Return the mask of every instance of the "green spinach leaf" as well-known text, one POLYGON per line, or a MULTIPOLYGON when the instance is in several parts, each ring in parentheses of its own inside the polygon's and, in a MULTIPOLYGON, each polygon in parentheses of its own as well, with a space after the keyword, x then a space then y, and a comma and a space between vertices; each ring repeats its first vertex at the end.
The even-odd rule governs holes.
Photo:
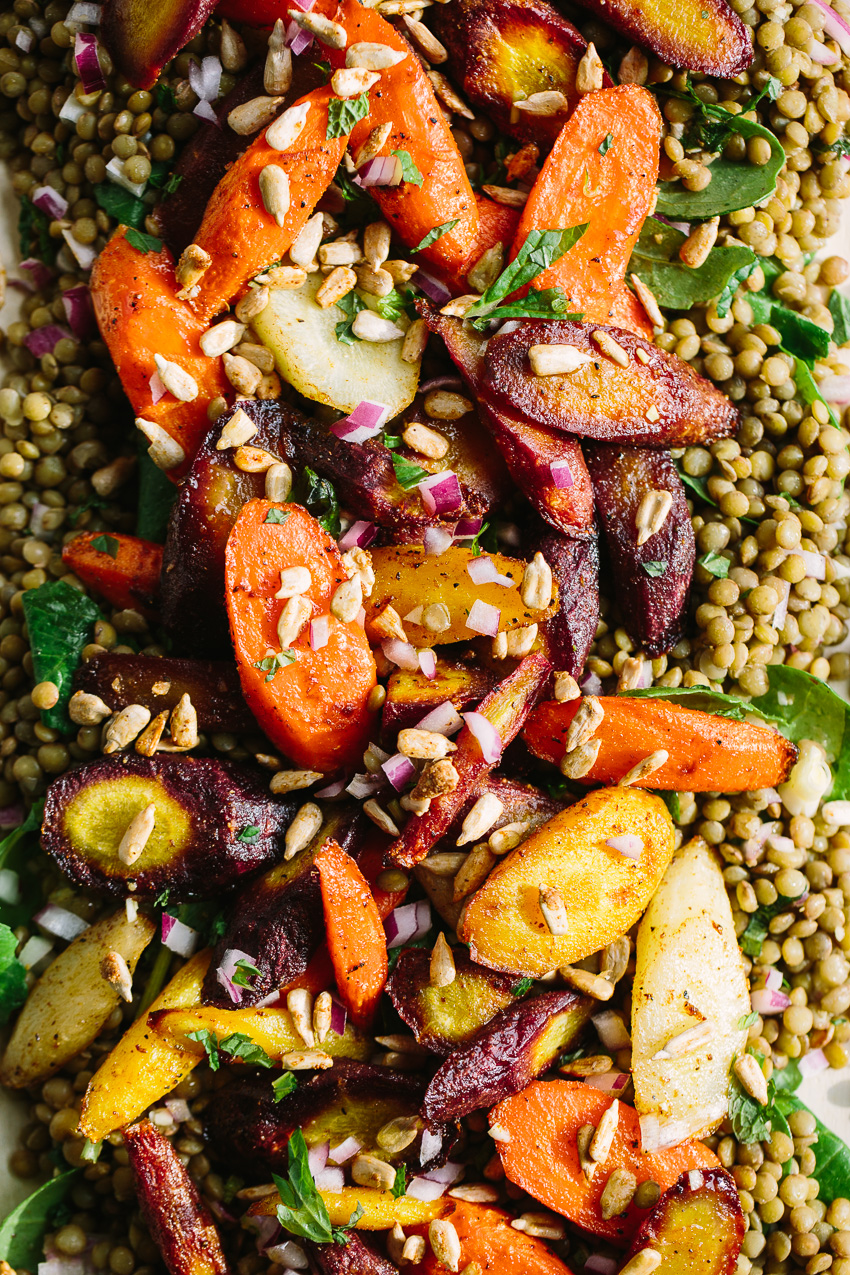
POLYGON ((22 605, 29 632, 36 681, 52 681, 60 692, 55 707, 42 711, 42 720, 48 727, 67 733, 73 729, 67 714, 73 675, 80 661, 82 649, 90 641, 91 627, 100 616, 98 608, 86 595, 62 581, 52 581, 23 593, 22 605))
MULTIPOLYGON (((820 1187, 818 1198, 828 1204, 837 1198, 847 1198, 850 1191, 850 1148, 839 1136, 829 1129, 815 1115, 817 1139, 812 1148, 815 1158, 815 1168, 812 1175, 817 1181, 820 1187)), ((791 1092, 785 1091, 777 1094, 776 1107, 785 1116, 797 1110, 809 1111, 808 1107, 791 1092)))
POLYGON ((26 974, 25 968, 15 955, 17 941, 13 932, 7 925, 0 923, 0 1024, 6 1023, 13 1012, 23 1004, 27 997, 26 974))
POLYGON ((107 180, 95 185, 93 191, 98 206, 117 222, 131 227, 140 231, 144 224, 144 220, 149 210, 143 200, 124 188, 107 180))
POLYGON ((499 302, 530 282, 572 248, 585 233, 588 223, 572 227, 530 232, 514 260, 510 262, 484 294, 466 313, 464 317, 473 320, 478 317, 489 321, 499 302))
POLYGON ((21 196, 18 223, 19 240, 21 257, 26 258, 34 255, 49 265, 54 265, 60 241, 53 240, 49 234, 50 218, 33 204, 28 198, 21 196))
POLYGON ((828 307, 834 322, 833 338, 838 346, 843 346, 850 338, 850 299, 835 288, 830 295, 828 307))
MULTIPOLYGON (((700 191, 689 191, 679 183, 661 182, 658 188, 659 194, 656 211, 675 220, 704 220, 743 208, 749 208, 770 196, 775 190, 777 177, 785 162, 785 153, 777 138, 770 130, 754 122, 734 115, 734 130, 746 139, 758 137, 766 141, 770 148, 770 158, 765 165, 759 166, 720 158, 710 165, 711 179, 710 184, 700 191)), ((728 115, 720 108, 713 108, 716 112, 728 115)), ((713 113, 711 108, 705 107, 707 115, 713 113)))
POLYGON ((177 487, 151 459, 148 453, 146 439, 139 448, 138 461, 138 474, 139 488, 136 533, 139 537, 158 543, 163 543, 166 536, 169 518, 178 491, 177 487))
POLYGON ((155 237, 134 228, 129 228, 126 232, 125 237, 132 247, 143 254, 161 251, 163 245, 161 240, 155 237))
POLYGON ((736 276, 751 273, 758 263, 751 249, 744 247, 714 247, 702 265, 692 269, 679 258, 679 250, 687 238, 682 232, 651 217, 646 222, 631 257, 628 270, 638 276, 652 291, 660 306, 668 309, 689 310, 696 305, 706 303, 722 294, 736 276))
POLYGON ((24 1268, 35 1271, 43 1255, 43 1237, 50 1223, 51 1214, 65 1199, 80 1171, 75 1169, 65 1173, 45 1183, 13 1210, 0 1226, 0 1260, 5 1261, 14 1269, 24 1268))

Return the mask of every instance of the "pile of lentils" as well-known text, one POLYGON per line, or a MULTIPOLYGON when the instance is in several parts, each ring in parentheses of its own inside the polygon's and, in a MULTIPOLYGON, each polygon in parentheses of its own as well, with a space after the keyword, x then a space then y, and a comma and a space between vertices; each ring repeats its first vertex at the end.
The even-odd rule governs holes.
MULTIPOLYGON (((58 248, 53 278, 24 297, 20 318, 0 333, 3 375, 0 404, 0 808, 37 799, 54 776, 99 752, 100 730, 83 726, 70 741, 41 723, 21 599, 24 592, 56 578, 84 588, 62 565, 61 546, 81 531, 134 530, 135 450, 127 405, 102 341, 64 338, 38 359, 26 347, 28 333, 66 319, 61 293, 87 280, 62 234, 99 251, 115 227, 95 196, 114 157, 130 182, 147 182, 153 162, 171 163, 200 125, 187 73, 192 62, 221 51, 221 26, 213 20, 162 73, 168 93, 140 91, 114 72, 107 51, 99 49, 107 89, 86 95, 70 58, 76 32, 66 0, 16 0, 0 16, 0 152, 18 198, 48 184, 69 203, 66 217, 49 223, 48 235, 58 248), (71 94, 83 108, 73 124, 59 115, 71 94)), ((711 303, 667 323, 655 339, 717 384, 742 410, 738 436, 677 454, 685 474, 704 481, 712 505, 694 497, 693 520, 699 554, 724 555, 730 566, 725 579, 696 566, 690 635, 651 665, 654 686, 703 686, 747 696, 767 691, 767 665, 786 664, 823 679, 848 679, 850 655, 832 650, 847 638, 850 598, 848 419, 836 426, 821 403, 804 404, 777 329, 755 321, 747 293, 765 287, 759 268, 739 289, 726 316, 711 303), (806 552, 826 555, 825 580, 807 574, 806 552), (779 628, 770 620, 788 590, 787 615, 779 628)), ((791 814, 768 792, 736 796, 679 794, 680 835, 701 834, 721 854, 739 934, 758 907, 772 906, 769 934, 755 963, 746 958, 754 984, 778 968, 790 987, 790 1005, 781 1017, 757 1018, 748 1034, 768 1073, 821 1048, 835 1070, 850 1059, 850 835, 820 818, 791 814), (776 848, 753 840, 765 818, 774 821, 776 848)), ((730 0, 755 39, 754 65, 732 81, 690 77, 700 98, 738 114, 772 76, 783 91, 758 106, 758 119, 776 132, 787 155, 774 195, 763 205, 721 218, 717 243, 746 245, 785 267, 772 286, 775 297, 832 333, 829 293, 850 275, 847 261, 820 251, 838 229, 843 200, 850 194, 850 170, 833 147, 850 117, 850 68, 845 58, 832 70, 811 59, 814 42, 824 42, 824 11, 814 3, 730 0)), ((139 991, 131 1004, 116 1011, 95 1043, 29 1096, 29 1120, 9 1161, 13 1173, 26 1180, 80 1166, 65 1219, 48 1237, 48 1249, 114 1275, 154 1275, 160 1259, 139 1214, 120 1132, 109 1136, 96 1163, 85 1162, 77 1122, 82 1093, 100 1061, 139 1010, 139 991)), ((748 1229, 736 1275, 752 1272, 850 1275, 850 1200, 820 1201, 814 1176, 815 1118, 801 1110, 789 1116, 791 1136, 778 1130, 762 1143, 738 1144, 727 1123, 708 1141, 738 1184, 748 1229)), ((171 1095, 188 1103, 189 1119, 178 1119, 163 1105, 150 1114, 173 1144, 227 1232, 239 1275, 280 1275, 230 1221, 242 1184, 218 1171, 204 1149, 202 1113, 228 1075, 200 1067, 171 1095)), ((697 191, 710 184, 712 158, 682 144, 692 104, 665 96, 662 176, 697 191)), ((577 10, 570 15, 608 64, 623 66, 623 78, 684 89, 685 76, 637 49, 626 49, 610 30, 577 10)), ((449 91, 441 96, 469 172, 479 178, 493 163, 494 127, 449 91)), ((612 688, 637 649, 613 603, 606 597, 588 668, 612 688)), ((83 657, 105 650, 165 653, 138 611, 107 611, 83 657)), ((97 915, 98 901, 48 875, 49 898, 89 919, 97 915)), ((263 741, 213 734, 201 746, 236 758, 262 755, 263 741)), ((723 155, 759 165, 770 159, 765 141, 732 136, 723 155)), ((496 1157, 484 1175, 515 1210, 528 1198, 501 1178, 496 1157)), ((815 376, 842 373, 850 354, 832 347, 815 376)), ((242 54, 225 61, 221 95, 235 86, 242 54)), ((589 1250, 577 1240, 569 1258, 577 1272, 589 1250)), ((484 1135, 476 1117, 466 1121, 471 1146, 484 1135)), ((628 977, 619 1003, 628 1020, 628 977)), ((834 0, 835 9, 850 20, 850 4, 834 0)), ((613 1061, 627 1069, 627 1049, 613 1061)), ((244 32, 249 53, 257 36, 244 32)))

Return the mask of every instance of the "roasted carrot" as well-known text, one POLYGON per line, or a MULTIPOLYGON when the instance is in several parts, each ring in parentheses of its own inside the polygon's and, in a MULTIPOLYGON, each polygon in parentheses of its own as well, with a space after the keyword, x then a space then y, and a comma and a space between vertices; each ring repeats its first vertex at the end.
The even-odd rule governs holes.
POLYGON ((212 263, 198 284, 198 292, 189 305, 205 323, 239 296, 248 281, 265 267, 283 257, 307 221, 319 199, 330 184, 342 158, 348 137, 328 137, 329 104, 335 96, 329 87, 321 87, 304 96, 289 109, 308 107, 304 128, 287 151, 278 151, 268 144, 265 131, 235 160, 212 194, 194 242, 212 257, 212 263), (260 175, 268 164, 284 170, 289 182, 289 205, 280 225, 267 209, 260 190, 260 175))
POLYGON ((137 250, 126 237, 127 228, 121 226, 95 260, 90 285, 96 319, 135 415, 162 427, 183 449, 185 459, 168 471, 173 479, 182 476, 210 425, 206 410, 211 400, 233 391, 224 375, 221 360, 203 355, 198 340, 207 326, 177 294, 173 260, 167 249, 145 252, 137 250), (175 363, 196 381, 198 395, 190 401, 181 401, 168 392, 155 403, 150 382, 157 369, 156 354, 175 363))
MULTIPOLYGON (((456 1269, 503 1275, 571 1275, 570 1269, 541 1241, 513 1228, 510 1215, 499 1209, 451 1200, 441 1215, 441 1221, 450 1223, 455 1229, 461 1245, 461 1256, 456 1269)), ((429 1244, 423 1261, 410 1269, 423 1275, 444 1275, 450 1268, 440 1262, 429 1244)), ((421 1226, 408 1229, 428 1237, 428 1227, 421 1226)))
MULTIPOLYGON (((798 751, 786 738, 765 726, 753 725, 689 708, 680 704, 659 699, 616 697, 599 697, 604 716, 594 736, 601 741, 598 757, 582 781, 594 785, 619 782, 641 760, 662 749, 669 755, 664 764, 640 781, 642 787, 664 790, 737 792, 772 787, 785 779, 798 751)), ((546 701, 531 713, 522 735, 534 755, 559 764, 566 752, 565 738, 581 700, 565 702, 546 701)))
POLYGON ((515 238, 520 215, 517 209, 501 205, 481 194, 476 192, 475 197, 478 214, 478 229, 474 244, 463 261, 457 268, 447 274, 447 280, 453 288, 462 291, 469 289, 466 277, 468 273, 487 250, 498 244, 502 244, 507 255, 515 238))
POLYGON ((358 868, 367 882, 374 898, 377 909, 382 921, 398 906, 404 901, 409 887, 405 885, 399 889, 385 889, 378 885, 378 879, 384 871, 384 857, 388 843, 388 837, 376 828, 367 843, 356 855, 358 868))
POLYGON ((521 216, 513 250, 518 251, 531 231, 587 225, 588 229, 571 249, 533 281, 531 286, 541 289, 560 286, 572 304, 589 322, 610 323, 612 309, 624 280, 629 258, 654 198, 658 171, 661 118, 653 95, 638 85, 626 84, 585 95, 564 126, 533 187, 521 216))
POLYGON ((535 1198, 589 1232, 606 1237, 614 1244, 627 1245, 647 1213, 632 1204, 624 1213, 609 1219, 603 1218, 600 1207, 602 1191, 612 1171, 620 1167, 631 1171, 639 1183, 652 1180, 665 1190, 686 1170, 719 1166, 716 1155, 699 1141, 688 1141, 662 1152, 644 1153, 641 1149, 639 1118, 634 1109, 619 1101, 617 1125, 609 1155, 588 1180, 579 1161, 577 1135, 582 1125, 598 1126, 603 1113, 616 1101, 612 1095, 583 1083, 560 1080, 549 1082, 535 1081, 520 1093, 499 1103, 490 1113, 491 1126, 498 1125, 510 1134, 510 1139, 495 1142, 507 1177, 535 1198))
POLYGON ((380 915, 368 884, 353 859, 336 842, 328 842, 316 856, 315 862, 320 878, 328 947, 340 995, 356 1025, 367 1028, 374 1017, 388 974, 386 939, 380 915))
POLYGON ((654 328, 640 300, 624 283, 613 297, 607 322, 612 326, 624 328, 649 341, 653 340, 654 328))
MULTIPOLYGON (((389 122, 393 128, 378 154, 390 157, 394 151, 405 151, 421 175, 421 185, 406 180, 396 187, 371 187, 371 193, 401 242, 415 248, 438 228, 456 223, 416 256, 419 263, 428 263, 450 274, 459 270, 475 248, 479 227, 479 212, 461 156, 423 66, 403 36, 373 8, 366 8, 355 0, 343 0, 337 8, 334 0, 324 0, 322 11, 346 28, 347 44, 379 43, 405 55, 399 63, 382 71, 380 81, 370 90, 369 113, 352 128, 349 151, 355 156, 374 130, 389 122)), ((333 68, 345 66, 346 50, 326 50, 333 68)))
POLYGON ((303 507, 252 500, 243 506, 228 539, 225 557, 227 610, 243 691, 248 705, 271 740, 298 765, 329 771, 353 763, 365 746, 374 717, 366 704, 376 680, 375 663, 361 623, 340 621, 329 611, 333 593, 346 578, 336 543, 303 507), (286 601, 277 599, 281 571, 295 567, 308 568, 312 581, 303 594, 312 607, 313 619, 322 619, 321 632, 313 635, 318 649, 311 646, 309 617, 299 635, 282 646, 277 630, 286 601))
POLYGON ((113 606, 122 609, 135 609, 149 616, 155 616, 163 553, 161 545, 127 534, 108 532, 82 532, 63 546, 62 560, 85 584, 104 597, 113 606))

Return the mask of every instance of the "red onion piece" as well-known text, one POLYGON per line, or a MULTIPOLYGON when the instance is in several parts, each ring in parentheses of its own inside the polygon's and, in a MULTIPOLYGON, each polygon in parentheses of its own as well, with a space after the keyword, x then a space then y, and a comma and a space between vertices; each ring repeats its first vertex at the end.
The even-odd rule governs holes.
POLYGON ((583 1077, 583 1082, 595 1088, 605 1092, 618 1092, 624 1088, 630 1079, 629 1074, 613 1070, 605 1073, 583 1077))
POLYGON ((188 76, 191 87, 200 99, 212 102, 219 97, 222 65, 218 57, 210 55, 203 58, 200 65, 193 61, 189 63, 188 76))
POLYGON ((54 948, 53 941, 41 935, 32 935, 26 942, 18 955, 18 959, 24 966, 26 970, 33 967, 54 948))
POLYGON ((19 826, 24 820, 24 811, 22 806, 16 804, 0 808, 0 829, 11 829, 19 826))
POLYGON ((493 724, 483 715, 477 712, 467 712, 462 715, 466 725, 478 743, 485 762, 494 763, 498 761, 501 756, 503 748, 502 740, 499 732, 493 724))
POLYGON ((61 939, 72 940, 84 931, 89 928, 88 923, 74 913, 68 910, 53 904, 48 904, 33 915, 33 920, 46 932, 61 939))
POLYGON ((417 724, 417 729, 424 730, 449 736, 458 732, 463 725, 463 719, 451 703, 447 702, 429 711, 417 724))
POLYGON ((426 554, 438 556, 451 546, 454 538, 451 532, 441 527, 428 527, 425 532, 423 538, 423 547, 426 554))
POLYGON ((809 551, 801 549, 795 549, 795 553, 799 555, 803 560, 806 568, 806 575, 817 580, 825 580, 826 576, 825 557, 821 554, 813 551, 809 551))
POLYGON ((309 637, 311 649, 317 651, 323 648, 327 645, 329 640, 330 618, 328 615, 322 615, 310 622, 309 637))
POLYGON ((836 55, 827 46, 817 39, 813 39, 811 47, 808 51, 810 56, 813 61, 821 65, 831 65, 839 60, 840 54, 836 55))
POLYGON ((377 538, 378 530, 376 524, 365 521, 356 521, 343 533, 338 542, 340 548, 344 551, 354 548, 366 548, 377 538))
POLYGON ((59 118, 66 122, 74 124, 87 109, 79 100, 72 91, 66 99, 59 112, 59 118))
POLYGON ((187 957, 194 953, 200 936, 197 931, 186 925, 170 914, 163 913, 161 920, 161 939, 164 946, 182 956, 187 957))
POLYGON ((19 902, 21 894, 19 874, 10 869, 2 868, 0 872, 0 901, 13 905, 19 902))
POLYGON ((102 5, 86 0, 76 0, 69 11, 65 19, 65 24, 77 22, 95 26, 100 25, 102 16, 102 5))
POLYGON ((493 583, 505 587, 515 587, 516 583, 512 578, 500 574, 492 558, 487 555, 481 555, 471 559, 467 564, 467 572, 475 584, 493 583))
POLYGON ((293 20, 287 26, 284 39, 285 45, 289 47, 294 57, 310 48, 313 42, 313 37, 310 32, 303 29, 293 20))
POLYGON ((403 754, 397 753, 382 764, 381 769, 394 788, 398 791, 402 791, 416 774, 416 770, 412 761, 403 754))
POLYGON ((330 427, 330 432, 346 441, 359 444, 379 434, 389 414, 389 407, 380 403, 364 400, 359 403, 351 413, 330 427))
POLYGON ((783 1013, 791 1004, 790 999, 784 992, 777 990, 770 990, 764 988, 754 990, 751 994, 752 1009, 761 1016, 766 1016, 783 1013))
POLYGON ((611 1010, 605 1010, 593 1016, 593 1023, 601 1042, 605 1048, 616 1052, 631 1046, 631 1040, 623 1019, 617 1011, 611 1010))
POLYGON ((245 1227, 252 1233, 256 1235, 256 1246, 258 1251, 263 1252, 282 1234, 282 1229, 274 1216, 246 1216, 245 1227))
POLYGON ((35 39, 34 33, 30 29, 22 28, 16 33, 15 40, 15 46, 24 53, 28 53, 32 49, 35 39))
POLYGON ((471 608, 464 626, 472 632, 491 637, 498 635, 501 616, 500 609, 477 598, 471 608))
POLYGON ((68 201, 50 186, 38 186, 31 194, 30 198, 33 205, 52 219, 57 220, 65 217, 69 207, 68 201))
POLYGON ((419 661, 417 651, 410 643, 404 642, 399 639, 387 639, 382 644, 382 650, 386 658, 399 667, 408 671, 417 671, 419 667, 419 661))
POLYGON ((193 110, 193 114, 216 127, 221 128, 221 122, 217 114, 209 101, 201 98, 193 110))
POLYGON ((396 186, 400 184, 402 175, 401 161, 395 156, 390 156, 378 156, 369 160, 359 168, 356 177, 357 183, 363 188, 396 186))
POLYGON ((483 525, 483 518, 480 517, 476 518, 462 518, 456 525, 454 535, 455 540, 468 538, 477 536, 481 530, 483 525))
MULTIPOLYGON (((782 630, 786 620, 790 595, 790 583, 785 582, 785 592, 771 618, 772 627, 782 630)), ((777 800, 782 800, 780 799, 777 794, 777 800)))
POLYGON ((304 12, 310 12, 313 8, 316 0, 293 0, 294 6, 304 12))
POLYGON ((337 1036, 341 1036, 345 1033, 347 1018, 347 1010, 340 1000, 332 994, 331 1016, 330 1031, 334 1032, 337 1036))
POLYGON ((53 270, 36 258, 28 258, 20 263, 20 268, 26 271, 30 276, 33 287, 38 290, 44 287, 49 283, 53 276, 53 270))
POLYGON ((254 965, 254 958, 244 951, 237 949, 227 949, 224 953, 216 972, 216 978, 220 985, 225 988, 233 1002, 237 1004, 241 1003, 243 996, 243 989, 232 980, 239 961, 245 961, 250 964, 254 965))
POLYGON ((175 1098, 169 1097, 164 1100, 164 1105, 168 1111, 175 1123, 181 1123, 192 1118, 191 1111, 185 1099, 175 1098))
POLYGON ((106 81, 99 63, 97 38, 93 33, 76 32, 74 48, 74 61, 86 94, 102 91, 106 88, 106 81))
POLYGON ((783 976, 780 970, 774 967, 770 967, 766 973, 764 986, 769 990, 781 990, 783 976))
POLYGON ((446 388, 460 390, 463 386, 463 382, 459 376, 446 375, 432 378, 419 385, 419 393, 427 393, 435 389, 446 388))
POLYGON ((431 917, 430 906, 426 899, 412 903, 400 905, 389 914, 384 923, 388 949, 400 946, 424 936, 431 927, 431 917))
POLYGON ((343 778, 333 782, 320 790, 314 792, 315 796, 325 799, 340 796, 345 790, 346 780, 343 778))
POLYGON ((592 1255, 586 1259, 584 1266, 584 1271, 593 1273, 591 1275, 616 1275, 618 1264, 616 1260, 599 1255, 592 1255))
POLYGON ((429 513, 440 515, 458 510, 462 503, 462 495, 459 481, 456 474, 450 470, 446 470, 422 480, 417 486, 424 505, 429 513))
POLYGON ((91 268, 97 255, 97 251, 93 246, 83 244, 75 237, 70 229, 63 229, 62 236, 67 246, 77 263, 84 271, 91 268))
POLYGON ((810 1051, 799 1060, 799 1068, 800 1074, 804 1077, 817 1074, 830 1068, 830 1064, 822 1048, 810 1051))
MULTIPOLYGON (((422 1174, 427 1179, 433 1181, 451 1185, 458 1181, 464 1171, 464 1165, 448 1160, 445 1164, 422 1174)), ((423 1144, 430 1131, 426 1130, 423 1135, 423 1144)), ((440 1138, 440 1148, 443 1140, 440 1138)), ((426 1156, 426 1160, 431 1156, 426 1156)))
POLYGON ((437 669, 436 656, 433 650, 427 649, 418 651, 418 656, 419 666, 424 676, 431 681, 436 675, 437 669))
POLYGON ((412 1177, 407 1186, 405 1194, 407 1198, 428 1202, 441 1198, 447 1190, 447 1184, 436 1182, 424 1176, 412 1177))
POLYGON ((51 353, 59 340, 69 338, 71 334, 67 329, 54 324, 48 324, 29 333, 24 339, 24 343, 29 351, 34 357, 39 358, 45 354, 51 353))
POLYGON ((634 860, 639 860, 644 847, 644 841, 639 837, 633 834, 624 834, 606 839, 605 844, 624 856, 634 860))
POLYGON ((314 1177, 316 1173, 322 1170, 326 1166, 329 1150, 329 1142, 312 1146, 308 1150, 308 1163, 310 1170, 314 1177))
POLYGON ((364 774, 355 774, 346 787, 346 791, 357 799, 364 800, 373 796, 381 790, 386 782, 383 775, 364 774))
POLYGON ((850 24, 829 5, 823 0, 813 0, 821 8, 826 16, 824 24, 824 31, 826 35, 836 40, 843 52, 850 55, 850 24))
POLYGON ((428 298, 438 305, 443 305, 451 299, 451 292, 441 281, 421 268, 417 270, 415 277, 415 283, 428 298))
POLYGON ((568 461, 562 459, 551 462, 550 467, 553 482, 556 488, 563 489, 571 488, 574 484, 574 479, 572 471, 568 461))
POLYGON ((81 339, 86 339, 94 329, 94 315, 90 291, 86 285, 79 285, 62 293, 63 305, 72 334, 81 339))
POLYGON ((420 1147, 419 1159, 421 1164, 425 1164, 439 1154, 442 1148, 442 1135, 436 1131, 426 1128, 423 1132, 420 1147))
POLYGON ((149 386, 152 398, 152 403, 155 405, 164 397, 167 392, 158 371, 155 371, 150 378, 149 382, 149 386))
POLYGON ((328 1160, 335 1165, 340 1165, 346 1163, 356 1155, 362 1148, 363 1144, 353 1137, 348 1137, 335 1147, 330 1148, 328 1154, 328 1160))
MULTIPOLYGON (((344 1171, 340 1168, 325 1168, 314 1175, 315 1184, 318 1189, 331 1192, 341 1192, 345 1186, 345 1176, 344 1171)), ((302 1268, 295 1268, 296 1272, 302 1268)))
POLYGON ((598 675, 592 672, 587 672, 580 683, 580 687, 584 695, 599 695, 602 691, 602 683, 598 675))

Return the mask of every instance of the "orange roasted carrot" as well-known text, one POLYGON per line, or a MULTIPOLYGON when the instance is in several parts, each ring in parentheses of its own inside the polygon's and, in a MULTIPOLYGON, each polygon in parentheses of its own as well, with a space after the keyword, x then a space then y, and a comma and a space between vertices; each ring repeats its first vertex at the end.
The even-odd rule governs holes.
POLYGON ((478 213, 478 229, 474 244, 462 262, 453 270, 447 274, 447 282, 454 288, 460 291, 467 289, 468 285, 466 279, 467 274, 487 250, 501 243, 507 255, 514 240, 520 215, 517 209, 501 205, 481 194, 476 192, 475 196, 478 213))
POLYGON ((263 731, 297 765, 328 772, 354 763, 366 745, 374 716, 366 705, 376 681, 375 663, 361 622, 343 622, 330 613, 331 596, 346 578, 337 544, 302 506, 251 500, 243 506, 228 539, 225 556, 227 610, 244 696, 263 731), (312 609, 312 619, 321 621, 311 640, 310 616, 298 636, 282 644, 278 629, 287 600, 278 598, 282 571, 292 567, 308 568, 312 582, 303 594, 312 609))
POLYGON ((576 1137, 582 1125, 596 1125, 615 1099, 613 1095, 580 1082, 561 1081, 534 1082, 521 1092, 499 1103, 490 1113, 491 1126, 497 1124, 510 1133, 510 1140, 495 1143, 507 1177, 547 1207, 557 1211, 586 1230, 609 1239, 614 1244, 627 1245, 647 1213, 633 1204, 622 1214, 606 1220, 600 1210, 600 1197, 611 1172, 619 1167, 632 1171, 638 1183, 653 1180, 665 1191, 686 1170, 719 1166, 716 1156, 703 1143, 692 1140, 660 1152, 646 1153, 641 1150, 639 1119, 634 1109, 620 1102, 614 1140, 604 1165, 588 1181, 580 1165, 576 1137))
MULTIPOLYGON (((639 782, 643 787, 666 790, 737 792, 772 787, 785 779, 796 757, 796 747, 772 729, 696 710, 661 699, 615 696, 598 698, 605 715, 593 736, 602 742, 596 760, 581 782, 595 785, 619 782, 631 768, 654 752, 665 750, 669 759, 639 782)), ((559 764, 566 752, 566 734, 582 700, 564 702, 546 701, 531 712, 522 735, 534 755, 559 764)))
POLYGON ((157 615, 156 600, 158 594, 163 552, 161 545, 131 535, 109 532, 81 532, 63 547, 62 560, 85 584, 104 597, 115 607, 122 609, 135 609, 148 616, 157 615))
POLYGON ((316 855, 315 863, 320 879, 328 947, 340 995, 356 1025, 367 1028, 373 1019, 388 973, 386 939, 380 915, 368 884, 354 860, 335 842, 329 840, 316 855))
POLYGON ((128 228, 121 226, 96 259, 92 270, 90 287, 97 322, 136 416, 160 426, 183 448, 184 460, 169 470, 169 475, 175 479, 183 475, 210 425, 207 410, 210 400, 233 391, 224 375, 221 359, 204 356, 198 341, 206 326, 178 296, 172 256, 167 249, 149 252, 138 251, 126 237, 128 228), (197 396, 190 401, 181 401, 168 392, 155 403, 149 380, 157 371, 156 354, 179 365, 197 383, 197 396))
MULTIPOLYGON (((571 1275, 571 1270, 542 1241, 512 1228, 510 1215, 499 1209, 452 1200, 441 1215, 441 1220, 449 1222, 454 1226, 461 1244, 461 1256, 457 1269, 512 1275, 571 1275)), ((448 1268, 439 1262, 429 1245, 422 1263, 408 1269, 424 1275, 444 1275, 448 1268)), ((429 1229, 420 1226, 407 1229, 427 1236, 429 1229)))
MULTIPOLYGON (((349 150, 354 157, 375 129, 389 122, 393 129, 378 154, 390 157, 394 151, 406 151, 422 177, 422 185, 406 181, 395 187, 371 187, 371 193, 401 242, 414 249, 438 227, 457 222, 428 247, 422 249, 415 260, 449 273, 458 270, 473 250, 479 229, 479 211, 461 156, 423 66, 403 36, 373 8, 366 8, 355 0, 344 0, 336 7, 333 0, 325 0, 320 9, 347 30, 347 47, 361 43, 378 43, 406 55, 398 64, 382 71, 380 81, 370 90, 369 113, 352 128, 349 150)), ((345 65, 346 50, 326 50, 326 55, 335 69, 345 65)))
POLYGON ((189 302, 195 312, 206 322, 239 296, 248 281, 265 267, 283 257, 311 215, 316 204, 333 179, 345 149, 348 136, 328 137, 328 106, 335 96, 329 87, 319 88, 299 99, 289 110, 308 106, 304 128, 287 151, 276 150, 266 142, 266 130, 238 157, 218 184, 209 201, 194 242, 212 257, 212 263, 200 280, 196 296, 189 302), (260 174, 267 165, 277 166, 287 174, 289 185, 289 207, 280 226, 265 206, 260 189, 260 174))
POLYGON ((384 855, 390 839, 376 828, 370 833, 368 829, 366 834, 370 839, 357 855, 357 865, 368 884, 374 898, 377 909, 382 921, 398 906, 404 901, 409 887, 405 885, 399 889, 385 889, 378 885, 378 879, 384 871, 384 855))
POLYGON ((654 335, 654 328, 640 300, 626 285, 622 284, 619 290, 612 299, 608 321, 612 326, 624 328, 651 342, 654 335))
POLYGON ((572 248, 531 283, 534 288, 562 287, 572 305, 590 321, 610 323, 610 311, 623 284, 630 255, 654 199, 658 171, 661 118, 653 95, 638 85, 626 84, 585 95, 567 121, 544 164, 525 205, 514 242, 515 253, 531 231, 587 225, 587 231, 572 248))

